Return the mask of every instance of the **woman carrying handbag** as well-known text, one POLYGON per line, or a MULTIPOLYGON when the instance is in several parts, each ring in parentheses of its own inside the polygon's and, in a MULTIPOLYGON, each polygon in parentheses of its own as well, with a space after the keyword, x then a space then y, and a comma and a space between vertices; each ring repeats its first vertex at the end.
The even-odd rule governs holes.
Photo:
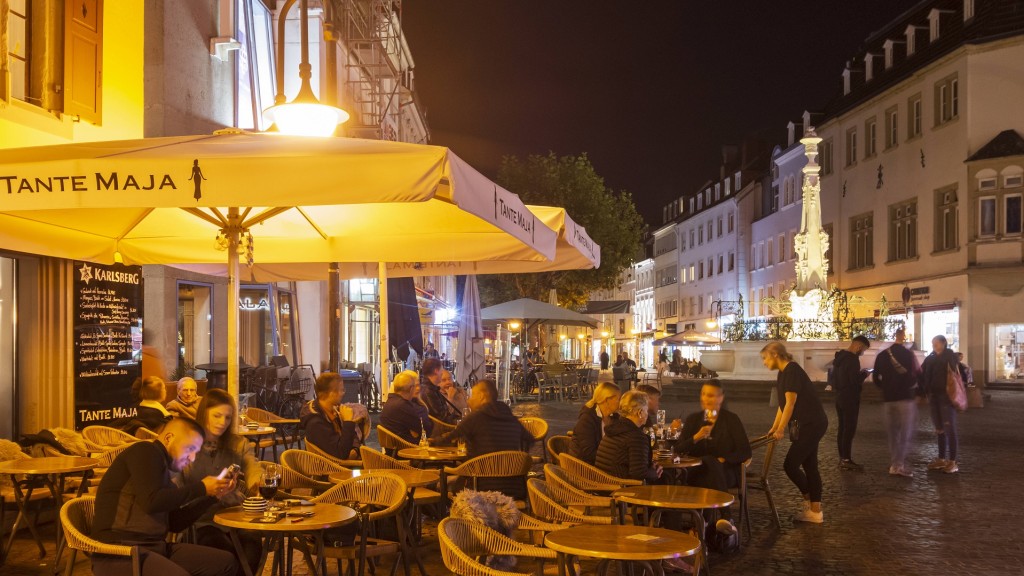
MULTIPOLYGON (((950 375, 959 380, 958 363, 956 355, 948 346, 946 338, 941 334, 932 339, 932 353, 927 356, 922 365, 919 390, 929 401, 933 425, 936 431, 938 446, 938 457, 927 466, 929 470, 940 470, 945 473, 955 473, 959 471, 957 460, 958 454, 958 440, 956 424, 957 406, 953 403, 959 399, 950 396, 950 375)), ((960 393, 964 389, 960 383, 960 393)), ((953 389, 954 396, 958 393, 953 389)))

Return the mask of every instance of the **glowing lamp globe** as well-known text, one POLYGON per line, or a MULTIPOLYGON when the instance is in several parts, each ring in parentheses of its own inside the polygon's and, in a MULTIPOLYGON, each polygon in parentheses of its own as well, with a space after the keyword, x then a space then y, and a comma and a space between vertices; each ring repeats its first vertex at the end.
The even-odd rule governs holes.
POLYGON ((265 118, 276 125, 280 133, 290 135, 327 137, 333 134, 337 126, 349 119, 349 114, 341 109, 314 101, 310 102, 300 102, 296 100, 290 103, 276 105, 264 111, 265 118))

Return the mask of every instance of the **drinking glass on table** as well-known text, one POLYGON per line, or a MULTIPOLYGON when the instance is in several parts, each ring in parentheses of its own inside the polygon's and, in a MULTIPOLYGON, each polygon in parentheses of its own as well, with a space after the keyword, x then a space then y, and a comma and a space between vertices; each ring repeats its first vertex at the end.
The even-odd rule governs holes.
POLYGON ((241 426, 245 427, 248 420, 247 416, 248 408, 247 404, 242 403, 239 407, 239 413, 241 422, 241 426))
MULTIPOLYGON (((704 411, 704 419, 703 426, 711 426, 713 427, 718 415, 718 411, 713 409, 709 409, 704 411)), ((710 430, 706 440, 712 440, 710 430)))
POLYGON ((278 465, 274 464, 269 464, 264 467, 259 486, 259 494, 268 501, 273 499, 277 492, 281 473, 278 465))

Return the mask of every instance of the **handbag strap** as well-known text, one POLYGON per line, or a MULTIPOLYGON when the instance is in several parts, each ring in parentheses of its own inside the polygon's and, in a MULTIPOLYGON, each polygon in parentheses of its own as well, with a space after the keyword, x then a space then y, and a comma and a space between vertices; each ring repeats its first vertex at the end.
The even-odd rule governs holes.
POLYGON ((896 359, 890 347, 887 351, 889 357, 894 369, 899 375, 903 375, 907 374, 908 370, 896 359))

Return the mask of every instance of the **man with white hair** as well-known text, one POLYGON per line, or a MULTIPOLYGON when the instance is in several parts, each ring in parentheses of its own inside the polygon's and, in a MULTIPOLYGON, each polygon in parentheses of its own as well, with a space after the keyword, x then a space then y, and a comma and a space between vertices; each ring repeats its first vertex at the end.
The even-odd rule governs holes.
POLYGON ((180 416, 186 416, 195 420, 198 407, 202 399, 197 392, 197 383, 192 377, 184 377, 177 382, 177 396, 168 403, 166 407, 169 412, 177 413, 180 416))
POLYGON ((383 407, 379 422, 389 431, 411 443, 418 443, 422 430, 429 436, 433 429, 433 422, 429 419, 427 409, 419 399, 420 392, 419 376, 415 371, 407 370, 397 375, 392 384, 392 391, 383 407))

